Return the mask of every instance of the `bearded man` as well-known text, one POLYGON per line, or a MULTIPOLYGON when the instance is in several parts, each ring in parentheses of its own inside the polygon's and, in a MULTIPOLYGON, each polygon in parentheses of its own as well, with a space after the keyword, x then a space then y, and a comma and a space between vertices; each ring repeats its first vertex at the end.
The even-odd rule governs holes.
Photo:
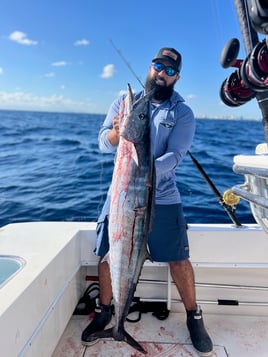
MULTIPOLYGON (((160 49, 152 61, 145 84, 145 90, 135 94, 136 101, 150 91, 152 95, 150 102, 151 118, 151 141, 155 162, 156 186, 155 195, 154 218, 151 230, 148 239, 148 247, 152 260, 158 262, 168 262, 172 278, 176 286, 186 311, 186 322, 193 345, 201 356, 211 356, 213 345, 204 325, 201 308, 196 302, 195 282, 193 269, 189 259, 189 248, 186 224, 182 207, 180 194, 176 184, 175 168, 181 163, 192 143, 195 130, 195 120, 192 110, 184 103, 184 99, 173 89, 179 79, 182 65, 182 58, 180 53, 173 48, 164 47, 160 49)), ((83 331, 81 339, 84 345, 89 345, 96 342, 96 337, 92 336, 95 332, 103 330, 112 318, 111 306, 112 294, 110 271, 107 261, 101 260, 109 251, 108 226, 110 199, 110 190, 97 223, 97 243, 95 252, 100 258, 98 269, 100 286, 100 303, 95 312, 95 316, 91 323, 83 331)), ((99 133, 99 148, 104 153, 115 153, 119 142, 119 107, 125 96, 123 95, 112 103, 104 122, 99 133)))

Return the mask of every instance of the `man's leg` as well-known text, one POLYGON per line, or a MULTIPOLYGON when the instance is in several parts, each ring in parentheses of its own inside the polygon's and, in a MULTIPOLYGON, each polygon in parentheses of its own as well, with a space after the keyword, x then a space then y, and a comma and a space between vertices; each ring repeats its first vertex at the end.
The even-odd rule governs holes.
POLYGON ((194 280, 194 274, 192 266, 188 259, 180 261, 174 262, 170 262, 170 270, 172 278, 176 286, 181 298, 186 310, 196 310, 196 298, 194 280))
POLYGON ((102 258, 101 257, 98 266, 99 285, 100 287, 100 303, 105 305, 109 305, 111 304, 112 296, 112 290, 110 273, 110 269, 109 265, 107 261, 102 262, 102 258))
POLYGON ((97 341, 97 337, 91 336, 96 332, 104 330, 106 326, 111 320, 112 316, 111 305, 112 295, 112 291, 109 265, 106 261, 102 263, 102 258, 101 258, 98 265, 98 269, 100 290, 100 304, 96 307, 94 319, 91 322, 84 330, 81 337, 82 344, 86 345, 90 345, 97 341))
POLYGON ((198 352, 199 352, 200 356, 210 356, 213 349, 213 345, 211 340, 205 328, 202 316, 202 311, 196 303, 195 283, 194 278, 194 274, 192 266, 189 260, 185 260, 174 262, 170 262, 170 269, 172 278, 176 286, 186 310, 187 314, 187 325, 193 345, 198 352))

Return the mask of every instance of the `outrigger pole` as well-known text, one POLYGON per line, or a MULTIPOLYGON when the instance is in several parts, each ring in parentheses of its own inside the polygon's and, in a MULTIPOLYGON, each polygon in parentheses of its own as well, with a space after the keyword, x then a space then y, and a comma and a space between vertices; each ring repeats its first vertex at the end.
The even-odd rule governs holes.
MULTIPOLYGON (((257 44, 258 46, 259 40, 257 31, 253 27, 250 18, 250 6, 253 7, 253 1, 250 5, 251 0, 234 0, 234 3, 236 10, 241 32, 244 44, 245 50, 248 56, 252 53, 252 51, 257 44)), ((260 91, 256 91, 256 98, 259 106, 262 113, 262 120, 266 142, 268 143, 268 90, 263 89, 260 91)), ((267 4, 265 5, 263 1, 263 7, 267 10, 267 4)), ((255 6, 257 4, 257 0, 255 6)), ((266 45, 267 47, 267 40, 266 45)))
POLYGON ((256 31, 253 28, 250 21, 247 0, 234 0, 234 2, 240 27, 241 34, 243 39, 244 45, 247 55, 248 55, 259 41, 258 35, 256 31))
MULTIPOLYGON (((203 168, 196 158, 192 155, 190 151, 187 151, 187 152, 191 158, 194 164, 213 192, 218 199, 218 200, 220 204, 224 209, 229 217, 236 227, 240 227, 242 226, 235 215, 234 211, 231 211, 227 204, 224 201, 223 197, 220 193, 203 168)), ((118 54, 142 87, 144 90, 144 85, 139 78, 133 69, 120 50, 115 46, 115 45, 111 38, 110 41, 112 46, 118 54)))

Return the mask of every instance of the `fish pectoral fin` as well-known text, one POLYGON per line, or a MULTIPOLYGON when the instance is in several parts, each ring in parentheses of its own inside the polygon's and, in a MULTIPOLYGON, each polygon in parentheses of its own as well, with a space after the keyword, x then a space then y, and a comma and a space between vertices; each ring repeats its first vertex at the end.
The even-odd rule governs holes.
POLYGON ((132 158, 138 168, 139 165, 139 160, 138 155, 134 144, 132 147, 132 158))

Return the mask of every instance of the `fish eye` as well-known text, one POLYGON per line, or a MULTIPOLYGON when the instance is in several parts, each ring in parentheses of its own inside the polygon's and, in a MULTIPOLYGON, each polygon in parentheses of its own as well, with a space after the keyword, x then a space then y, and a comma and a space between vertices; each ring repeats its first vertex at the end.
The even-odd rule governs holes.
POLYGON ((144 113, 140 113, 138 117, 139 117, 140 120, 144 120, 145 118, 145 114, 144 113))

